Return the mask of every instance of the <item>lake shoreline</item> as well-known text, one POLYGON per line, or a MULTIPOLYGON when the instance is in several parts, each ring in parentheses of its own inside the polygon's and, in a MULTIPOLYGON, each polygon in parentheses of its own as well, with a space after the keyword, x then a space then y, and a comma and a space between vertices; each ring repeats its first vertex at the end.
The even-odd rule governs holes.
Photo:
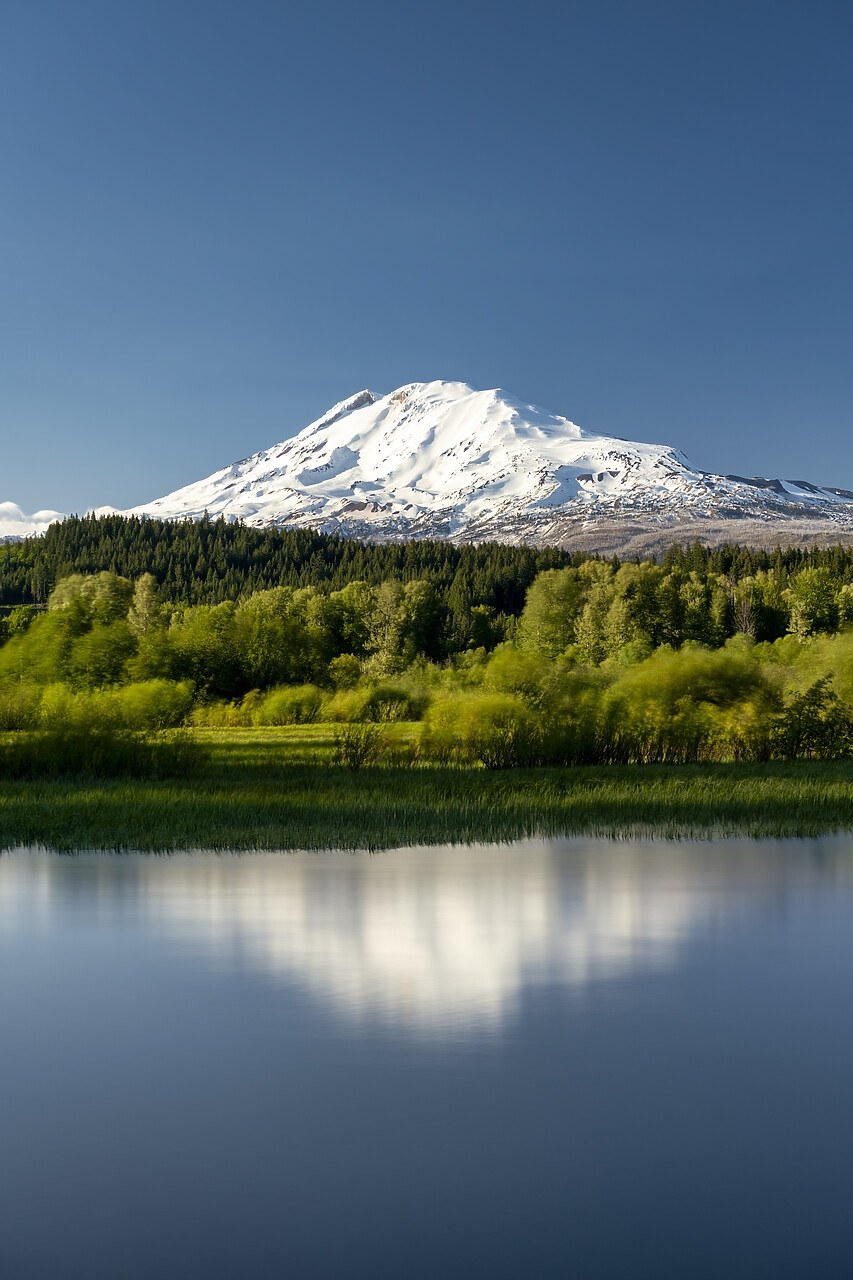
POLYGON ((853 829, 853 761, 836 761, 522 768, 490 771, 480 767, 381 763, 353 771, 334 763, 333 746, 322 725, 296 730, 197 733, 207 754, 194 776, 162 779, 74 777, 0 780, 0 849, 30 844, 66 853, 88 849, 163 852, 185 849, 384 849, 403 845, 503 841, 540 836, 585 835, 619 838, 644 835, 675 839, 729 836, 814 836, 853 829))

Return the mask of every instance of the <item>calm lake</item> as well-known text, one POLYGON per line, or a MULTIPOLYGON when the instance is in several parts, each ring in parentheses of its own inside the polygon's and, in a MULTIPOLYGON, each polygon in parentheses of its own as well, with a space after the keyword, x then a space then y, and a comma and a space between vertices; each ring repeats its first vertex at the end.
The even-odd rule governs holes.
POLYGON ((811 841, 619 842, 574 839, 491 846, 404 849, 380 854, 280 854, 60 857, 21 849, 0 859, 0 1271, 9 1280, 165 1280, 198 1277, 490 1278, 847 1277, 853 1274, 853 835, 811 841))

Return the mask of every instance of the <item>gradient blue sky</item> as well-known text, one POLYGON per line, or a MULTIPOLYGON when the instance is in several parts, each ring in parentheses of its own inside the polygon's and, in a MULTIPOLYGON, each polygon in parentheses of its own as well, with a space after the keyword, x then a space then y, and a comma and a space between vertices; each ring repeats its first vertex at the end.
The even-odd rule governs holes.
POLYGON ((851 162, 853 4, 820 2, 540 3, 277 3, 247 0, 3 0, 0 22, 0 436, 3 452, 1 499, 66 511, 143 502, 284 438, 363 385, 382 393, 408 381, 445 378, 504 388, 600 432, 676 445, 704 469, 788 476, 853 487, 851 320, 853 316, 853 182, 851 162))

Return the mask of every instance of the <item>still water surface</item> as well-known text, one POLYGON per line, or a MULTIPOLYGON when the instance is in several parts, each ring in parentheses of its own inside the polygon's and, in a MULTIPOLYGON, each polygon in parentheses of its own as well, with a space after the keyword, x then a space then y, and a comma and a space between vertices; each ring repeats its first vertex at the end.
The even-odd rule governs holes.
POLYGON ((506 846, 404 849, 378 855, 318 854, 57 857, 24 849, 0 858, 0 1273, 9 1280, 114 1280, 239 1277, 353 1278, 515 1277, 847 1277, 853 1274, 853 836, 810 841, 693 843, 532 841, 506 846))

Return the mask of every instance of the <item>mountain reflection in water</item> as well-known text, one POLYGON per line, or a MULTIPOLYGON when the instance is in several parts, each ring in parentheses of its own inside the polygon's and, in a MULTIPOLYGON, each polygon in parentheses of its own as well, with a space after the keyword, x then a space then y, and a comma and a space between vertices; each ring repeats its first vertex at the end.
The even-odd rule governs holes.
POLYGON ((3 1087, 0 1274, 13 1278, 109 1280, 276 1280, 284 1274, 312 1280, 435 1280, 435 1276, 596 1280, 842 1277, 852 1273, 850 1125, 853 1045, 853 835, 811 841, 525 841, 514 845, 400 849, 381 854, 52 855, 24 850, 0 857, 0 1073, 3 1087))
MULTIPOLYGON (((88 857, 99 895, 130 894, 147 925, 218 964, 249 970, 297 985, 350 1019, 380 1019, 410 1033, 432 1036, 500 1028, 516 1010, 525 989, 548 983, 577 989, 645 967, 671 965, 684 941, 749 904, 776 902, 793 872, 789 860, 757 857, 751 841, 718 842, 715 857, 691 857, 691 845, 550 840, 511 845, 403 849, 377 855, 319 854, 176 855, 167 859, 134 857, 132 875, 112 876, 109 857, 88 857)), ((52 894, 82 888, 71 860, 40 858, 36 888, 31 861, 26 890, 40 898, 39 915, 49 914, 52 894)), ((16 876, 6 864, 4 914, 14 911, 16 876)), ((826 872, 826 841, 821 864, 798 859, 797 878, 826 872)))

